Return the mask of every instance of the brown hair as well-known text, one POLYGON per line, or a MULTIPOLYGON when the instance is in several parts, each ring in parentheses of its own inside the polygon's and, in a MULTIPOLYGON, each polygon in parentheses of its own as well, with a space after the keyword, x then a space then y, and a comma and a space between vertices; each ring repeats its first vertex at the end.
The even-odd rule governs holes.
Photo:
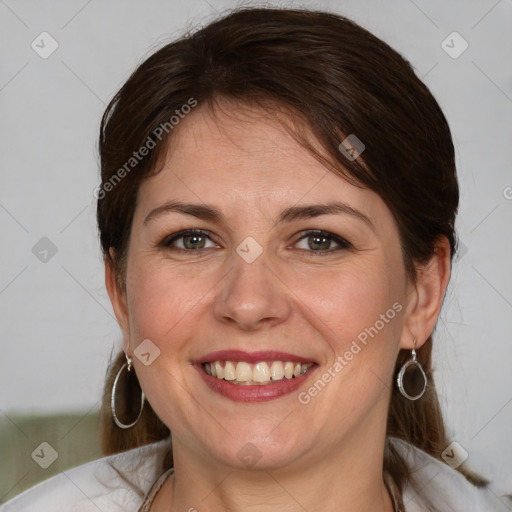
MULTIPOLYGON (((260 106, 269 111, 281 107, 310 130, 321 147, 321 152, 297 129, 293 134, 334 172, 378 193, 393 213, 399 229, 405 266, 411 278, 416 280, 416 264, 426 263, 434 253, 436 241, 443 235, 448 239, 453 256, 456 246, 454 226, 459 197, 451 135, 447 122, 437 102, 404 58, 382 41, 350 20, 331 13, 302 10, 249 8, 235 11, 195 32, 163 47, 140 65, 109 104, 103 117, 99 142, 102 186, 109 183, 113 186, 100 189, 97 212, 102 247, 107 264, 114 265, 120 288, 124 289, 125 260, 138 189, 142 180, 158 169, 159 160, 172 139, 171 119, 186 104, 205 104, 214 109, 220 99, 260 106), (339 149, 340 144, 349 134, 355 134, 366 146, 361 158, 350 160, 339 149), (158 143, 147 156, 128 168, 125 163, 150 139, 158 143), (123 167, 127 172, 113 185, 113 179, 123 167), (164 137, 157 129, 166 126, 164 137), (114 248, 115 259, 108 253, 114 248)), ((427 393, 415 403, 406 399, 394 387, 389 410, 387 433, 415 445, 438 459, 447 445, 444 426, 431 368, 432 337, 428 338, 417 355, 429 379, 427 393)), ((113 378, 125 360, 121 352, 110 367, 105 389, 103 413, 103 445, 106 453, 121 451, 166 437, 170 432, 147 403, 139 423, 132 429, 121 432, 112 421, 109 402, 113 378)), ((399 454, 389 447, 383 465, 402 488, 409 472, 399 454)), ((396 363, 397 370, 410 355, 402 350, 396 363)), ((132 399, 127 392, 123 400, 132 399)))

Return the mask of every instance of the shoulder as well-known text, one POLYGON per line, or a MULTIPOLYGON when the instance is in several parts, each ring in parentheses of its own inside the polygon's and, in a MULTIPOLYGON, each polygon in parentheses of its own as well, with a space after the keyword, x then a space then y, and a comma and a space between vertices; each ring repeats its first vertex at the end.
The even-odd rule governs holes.
POLYGON ((425 510, 463 512, 507 512, 511 510, 512 500, 493 492, 491 488, 478 488, 473 485, 460 473, 448 465, 434 458, 423 451, 401 440, 394 438, 388 439, 405 459, 410 471, 409 480, 403 494, 403 499, 406 512, 421 512, 425 510))
POLYGON ((29 489, 0 507, 0 512, 85 512, 103 510, 111 512, 137 511, 154 481, 163 473, 163 460, 169 448, 169 439, 99 459, 63 472, 29 489))

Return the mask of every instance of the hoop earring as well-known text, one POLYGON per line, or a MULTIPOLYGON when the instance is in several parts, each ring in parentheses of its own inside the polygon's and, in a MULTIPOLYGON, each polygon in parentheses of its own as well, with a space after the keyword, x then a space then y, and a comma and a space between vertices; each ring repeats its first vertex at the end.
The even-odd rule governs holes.
MULTIPOLYGON (((417 400, 423 396, 426 390, 428 380, 424 371, 421 365, 417 360, 416 350, 413 347, 412 352, 412 359, 408 360, 401 368, 397 377, 397 383, 400 393, 406 398, 412 401, 417 400), (419 370, 421 375, 423 379, 423 385, 421 391, 416 395, 410 395, 405 389, 403 385, 403 379, 406 371, 411 365, 415 365, 419 370)), ((416 340, 414 340, 414 347, 416 344, 416 340)))
MULTIPOLYGON (((118 417, 116 411, 116 406, 115 401, 116 391, 121 374, 126 367, 127 373, 131 375, 132 362, 132 358, 125 354, 126 358, 126 362, 122 366, 115 377, 111 393, 111 406, 112 416, 115 423, 119 428, 124 429, 128 429, 132 427, 137 423, 141 416, 145 399, 145 395, 141 389, 141 402, 140 409, 137 416, 133 422, 127 424, 122 422, 118 417)), ((134 378, 136 379, 135 373, 133 373, 134 378)))

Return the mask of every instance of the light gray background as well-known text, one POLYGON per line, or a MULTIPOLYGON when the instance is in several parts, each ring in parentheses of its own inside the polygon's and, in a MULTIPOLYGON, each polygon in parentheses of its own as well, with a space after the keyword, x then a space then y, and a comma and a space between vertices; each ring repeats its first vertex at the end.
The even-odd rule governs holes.
MULTIPOLYGON (((2 235, 0 258, 1 414, 25 411, 33 412, 88 411, 98 407, 106 365, 113 346, 121 341, 105 289, 95 225, 94 188, 99 184, 96 144, 99 122, 106 104, 138 63, 155 48, 193 26, 206 23, 236 2, 212 0, 170 1, 42 1, 0 0, 0 79, 1 137, 0 228, 2 235), (48 31, 60 46, 48 59, 42 59, 30 46, 42 31, 48 31), (43 237, 49 237, 59 251, 45 263, 37 259, 31 248, 43 237)), ((512 257, 512 175, 510 171, 512 102, 511 42, 512 4, 510 0, 448 1, 444 0, 340 1, 269 3, 324 8, 349 15, 399 50, 412 64, 436 96, 449 119, 455 139, 462 196, 458 228, 464 249, 454 266, 452 281, 436 336, 437 382, 451 437, 469 451, 469 464, 496 481, 496 487, 512 493, 512 257), (444 51, 440 43, 455 30, 469 43, 469 48, 455 60, 444 51)))

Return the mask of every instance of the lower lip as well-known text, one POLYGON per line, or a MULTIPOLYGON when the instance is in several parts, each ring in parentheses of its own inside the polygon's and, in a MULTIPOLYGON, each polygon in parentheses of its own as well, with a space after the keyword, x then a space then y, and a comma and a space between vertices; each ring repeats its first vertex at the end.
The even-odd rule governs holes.
POLYGON ((297 377, 290 379, 283 378, 283 379, 274 383, 265 385, 243 385, 233 384, 229 381, 210 376, 206 373, 202 364, 197 364, 196 368, 207 385, 215 392, 234 401, 241 402, 261 402, 276 399, 296 391, 309 377, 316 369, 318 365, 313 365, 307 372, 297 377))

